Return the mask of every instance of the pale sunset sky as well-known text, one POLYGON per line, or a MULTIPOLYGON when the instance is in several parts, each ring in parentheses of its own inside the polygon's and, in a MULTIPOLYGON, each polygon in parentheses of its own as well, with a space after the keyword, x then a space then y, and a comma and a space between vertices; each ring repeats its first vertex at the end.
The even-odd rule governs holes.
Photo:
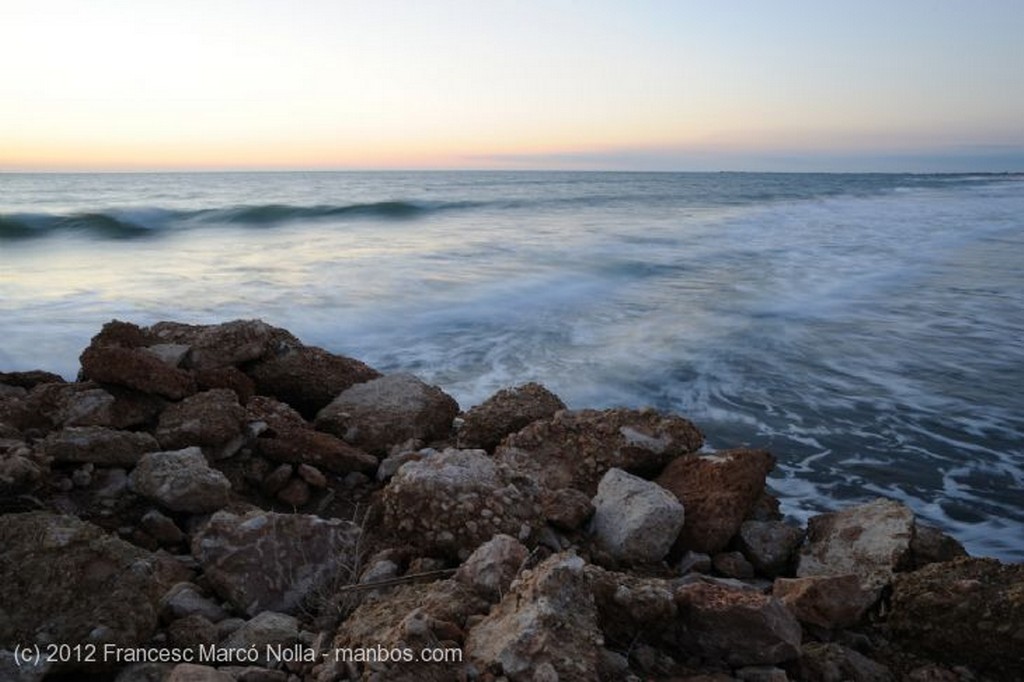
POLYGON ((423 168, 852 171, 1024 171, 1024 0, 636 0, 542 1, 466 0, 0 0, 0 170, 407 169, 423 168))

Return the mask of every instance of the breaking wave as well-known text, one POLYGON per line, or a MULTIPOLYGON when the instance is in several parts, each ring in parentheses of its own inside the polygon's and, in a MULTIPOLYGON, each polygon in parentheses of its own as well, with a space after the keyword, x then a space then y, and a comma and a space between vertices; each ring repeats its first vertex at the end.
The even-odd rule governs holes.
POLYGON ((435 212, 472 208, 479 204, 472 202, 435 202, 384 201, 380 202, 302 206, 283 204, 254 205, 192 210, 174 210, 159 208, 122 209, 99 212, 78 212, 65 214, 31 213, 0 214, 0 240, 13 240, 39 238, 58 232, 83 234, 100 239, 128 239, 158 235, 168 229, 222 225, 253 227, 265 227, 295 221, 359 218, 386 220, 414 219, 435 212))

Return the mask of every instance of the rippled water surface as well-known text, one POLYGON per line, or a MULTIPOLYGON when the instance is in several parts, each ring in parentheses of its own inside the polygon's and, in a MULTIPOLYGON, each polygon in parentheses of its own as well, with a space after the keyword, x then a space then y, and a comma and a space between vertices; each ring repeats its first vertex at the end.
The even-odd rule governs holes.
POLYGON ((694 418, 716 449, 744 444, 770 448, 781 461, 770 483, 796 518, 880 494, 904 500, 924 517, 951 531, 974 552, 1024 561, 1024 184, 1020 176, 535 173, 267 173, 257 174, 0 175, 0 369, 48 368, 73 378, 78 354, 102 323, 114 317, 148 324, 163 319, 209 322, 253 316, 287 328, 308 342, 363 359, 382 370, 410 370, 448 390, 466 409, 503 386, 541 380, 574 407, 651 405, 694 418))

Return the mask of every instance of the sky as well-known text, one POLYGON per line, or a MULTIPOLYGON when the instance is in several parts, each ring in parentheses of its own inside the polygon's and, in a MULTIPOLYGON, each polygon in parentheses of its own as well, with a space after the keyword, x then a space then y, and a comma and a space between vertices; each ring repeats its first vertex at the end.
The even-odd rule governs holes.
POLYGON ((1024 0, 586 0, 365 0, 0 0, 0 170, 431 169, 743 170, 764 171, 1024 171, 1024 0))

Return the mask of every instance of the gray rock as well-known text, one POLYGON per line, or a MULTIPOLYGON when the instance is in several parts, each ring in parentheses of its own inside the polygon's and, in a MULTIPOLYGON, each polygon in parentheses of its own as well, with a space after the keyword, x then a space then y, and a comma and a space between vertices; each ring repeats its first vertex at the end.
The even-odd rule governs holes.
POLYGON ((915 519, 911 510, 899 502, 880 498, 872 502, 836 512, 812 517, 808 525, 808 537, 800 555, 796 573, 798 577, 857 574, 868 588, 878 588, 890 583, 895 572, 908 567, 912 559, 911 544, 915 529, 915 519))
POLYGON ((268 611, 263 611, 248 621, 221 642, 220 647, 224 649, 248 649, 253 646, 261 655, 258 662, 265 665, 268 660, 266 655, 268 647, 283 648, 293 646, 298 640, 299 632, 297 619, 290 615, 268 611))
POLYGON ((198 446, 176 451, 156 452, 144 455, 129 476, 129 485, 132 490, 174 511, 193 513, 207 513, 224 507, 228 502, 231 485, 227 478, 219 471, 210 467, 198 446))
POLYGON ((627 563, 650 563, 663 559, 675 541, 684 523, 684 509, 675 496, 661 486, 613 467, 602 478, 593 502, 595 510, 592 522, 596 542, 617 561, 627 563))
POLYGON ((597 668, 603 639, 597 624, 597 611, 588 587, 582 558, 566 554, 555 554, 532 571, 523 573, 513 585, 512 590, 483 620, 471 629, 466 639, 465 650, 467 657, 481 667, 499 671, 513 682, 536 679, 533 674, 543 666, 551 668, 555 680, 597 680, 597 668))
POLYGON ((890 682, 893 678, 888 668, 851 649, 835 643, 811 642, 804 645, 798 667, 800 679, 813 680, 820 682, 890 682))
POLYGON ((149 553, 110 535, 99 527, 72 517, 43 512, 0 515, 0 615, 0 645, 38 642, 43 633, 50 642, 136 646, 149 639, 157 625, 157 599, 163 589, 157 560, 149 553))
POLYGON ((784 574, 791 569, 796 552, 804 536, 803 530, 779 521, 746 521, 740 527, 737 539, 739 548, 750 562, 758 573, 765 576, 774 577, 784 574))
POLYGON ((453 421, 459 410, 456 401, 438 388, 427 384, 411 374, 393 374, 355 385, 344 391, 316 415, 316 428, 342 438, 352 444, 374 454, 385 455, 389 446, 413 439, 425 441, 444 439, 449 435, 453 421))
POLYGON ((511 536, 499 534, 477 548, 459 568, 455 576, 455 580, 469 586, 478 593, 492 601, 498 601, 507 592, 513 580, 519 573, 529 555, 529 550, 521 543, 511 536))
POLYGON ((268 610, 295 614, 305 599, 328 598, 332 580, 345 580, 344 569, 356 566, 360 528, 350 522, 307 515, 255 511, 242 516, 220 511, 193 537, 192 550, 212 588, 240 610, 252 615, 268 610))
POLYGON ((187 582, 176 583, 161 599, 160 606, 161 617, 168 622, 194 615, 202 616, 212 623, 218 623, 227 617, 226 611, 218 604, 202 594, 199 588, 195 584, 187 582))

